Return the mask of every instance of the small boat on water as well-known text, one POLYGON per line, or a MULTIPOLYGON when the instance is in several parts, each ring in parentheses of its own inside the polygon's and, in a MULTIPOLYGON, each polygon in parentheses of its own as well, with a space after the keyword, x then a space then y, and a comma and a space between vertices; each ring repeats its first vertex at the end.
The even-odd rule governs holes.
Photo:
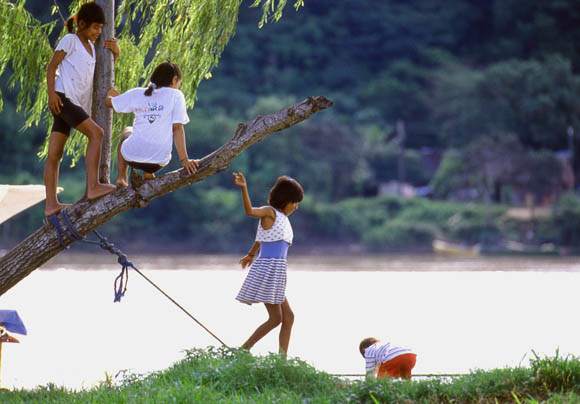
POLYGON ((467 246, 462 244, 450 242, 438 239, 434 239, 432 243, 432 247, 434 251, 439 254, 445 255, 464 256, 479 256, 481 252, 479 243, 473 246, 467 246))

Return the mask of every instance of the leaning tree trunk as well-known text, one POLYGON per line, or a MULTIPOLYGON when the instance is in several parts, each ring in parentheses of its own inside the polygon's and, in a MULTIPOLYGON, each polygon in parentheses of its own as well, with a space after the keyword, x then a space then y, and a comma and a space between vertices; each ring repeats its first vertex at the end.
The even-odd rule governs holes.
POLYGON ((99 181, 102 183, 110 183, 110 177, 113 111, 104 105, 106 92, 113 86, 114 76, 114 63, 113 56, 111 51, 103 47, 103 40, 114 37, 114 0, 96 0, 103 10, 105 15, 105 23, 102 29, 102 33, 97 42, 95 47, 96 53, 95 75, 93 87, 93 95, 92 116, 96 123, 103 129, 104 133, 101 150, 101 155, 99 167, 99 181))
MULTIPOLYGON (((78 231, 84 235, 105 223, 120 213, 133 208, 146 206, 150 200, 193 183, 197 182, 228 168, 232 160, 250 146, 270 134, 283 130, 308 118, 313 114, 332 106, 332 102, 324 97, 310 98, 302 102, 288 107, 276 113, 258 117, 248 124, 239 124, 233 138, 227 143, 201 160, 197 173, 189 177, 182 169, 165 174, 152 180, 142 181, 133 181, 130 187, 121 188, 95 201, 81 200, 67 210, 67 214, 78 231)), ((0 258, 0 295, 3 294, 38 267, 63 250, 58 238, 57 232, 51 224, 46 224, 29 237, 0 258)), ((68 239, 65 244, 71 244, 68 239)), ((67 227, 61 222, 62 227, 67 227)))

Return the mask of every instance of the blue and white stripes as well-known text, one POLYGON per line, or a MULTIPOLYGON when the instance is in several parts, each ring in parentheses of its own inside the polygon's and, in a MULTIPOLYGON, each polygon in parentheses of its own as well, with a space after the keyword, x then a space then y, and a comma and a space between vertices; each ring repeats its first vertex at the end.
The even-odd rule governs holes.
POLYGON ((389 361, 401 355, 408 353, 414 353, 411 349, 395 346, 390 343, 386 343, 382 344, 380 342, 376 342, 376 343, 366 348, 364 355, 365 359, 366 371, 368 372, 373 370, 380 365, 389 361))
POLYGON ((239 301, 246 304, 259 303, 281 304, 285 298, 285 292, 287 276, 287 262, 285 258, 267 258, 259 257, 252 265, 249 270, 248 274, 236 298, 239 301))

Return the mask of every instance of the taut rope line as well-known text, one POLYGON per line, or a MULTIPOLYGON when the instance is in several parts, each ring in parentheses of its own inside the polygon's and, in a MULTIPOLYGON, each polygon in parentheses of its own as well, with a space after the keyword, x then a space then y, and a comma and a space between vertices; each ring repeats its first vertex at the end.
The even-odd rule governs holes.
POLYGON ((76 230, 74 226, 63 208, 60 212, 62 218, 68 229, 68 233, 59 223, 57 213, 49 216, 50 221, 57 231, 57 234, 60 244, 66 249, 70 248, 65 244, 63 236, 73 241, 78 241, 90 244, 97 245, 113 254, 118 256, 118 262, 122 267, 121 272, 116 278, 114 283, 115 295, 114 302, 120 302, 126 291, 128 280, 128 267, 132 268, 148 282, 193 320, 220 343, 227 348, 228 346, 204 325, 156 284, 138 269, 134 265, 124 254, 96 230, 93 231, 99 239, 99 241, 92 240, 88 240, 76 230))

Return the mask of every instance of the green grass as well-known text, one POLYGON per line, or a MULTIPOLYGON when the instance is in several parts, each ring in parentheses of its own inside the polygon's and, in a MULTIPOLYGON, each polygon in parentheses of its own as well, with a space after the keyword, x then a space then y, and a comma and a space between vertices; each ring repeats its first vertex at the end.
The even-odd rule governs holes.
POLYGON ((32 390, 0 391, 0 402, 4 404, 56 404, 73 403, 78 404, 115 403, 124 404, 141 403, 145 404, 172 403, 254 403, 263 404, 286 403, 290 404, 381 403, 494 403, 549 404, 580 403, 580 360, 575 357, 560 357, 558 353, 553 357, 536 357, 530 361, 530 366, 475 372, 448 380, 431 379, 427 380, 397 381, 372 379, 352 381, 337 378, 320 371, 297 359, 286 360, 278 355, 259 357, 242 350, 210 348, 206 350, 194 349, 186 352, 186 358, 168 369, 145 376, 126 374, 118 381, 107 380, 89 390, 73 391, 51 385, 32 390))

